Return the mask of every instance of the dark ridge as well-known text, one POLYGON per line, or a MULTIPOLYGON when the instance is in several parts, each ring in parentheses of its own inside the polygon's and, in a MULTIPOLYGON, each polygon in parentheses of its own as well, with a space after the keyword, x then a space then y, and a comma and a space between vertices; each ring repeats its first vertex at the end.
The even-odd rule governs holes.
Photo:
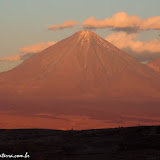
POLYGON ((11 154, 23 154, 27 152, 32 157, 29 159, 38 160, 98 160, 96 159, 105 160, 121 160, 119 159, 128 160, 158 160, 160 157, 160 126, 140 126, 136 127, 131 127, 125 128, 121 127, 112 129, 104 129, 82 130, 71 130, 63 131, 59 130, 41 129, 0 129, 0 153, 11 154))

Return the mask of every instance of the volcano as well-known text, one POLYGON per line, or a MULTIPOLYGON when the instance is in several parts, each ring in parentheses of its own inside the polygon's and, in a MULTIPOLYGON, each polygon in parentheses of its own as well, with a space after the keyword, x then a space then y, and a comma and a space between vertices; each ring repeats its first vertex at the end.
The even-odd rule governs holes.
POLYGON ((147 65, 156 71, 160 72, 160 57, 159 57, 154 60, 148 63, 147 65))
POLYGON ((140 109, 141 113, 147 110, 149 114, 158 114, 157 109, 154 113, 149 110, 148 107, 157 107, 160 103, 156 101, 160 98, 160 84, 159 86, 160 77, 159 73, 145 65, 140 63, 136 60, 91 31, 80 31, 33 56, 24 61, 23 63, 11 70, 0 74, 0 106, 1 111, 7 111, 16 114, 27 115, 34 115, 52 118, 58 115, 63 116, 55 119, 67 119, 66 115, 79 116, 89 116, 98 120, 111 117, 112 112, 112 118, 118 116, 122 112, 128 115, 130 112, 141 114, 136 109, 140 109), (149 106, 144 109, 145 105, 149 106))
POLYGON ((25 61, 20 65, 10 71, 6 72, 0 74, 0 81, 1 87, 9 93, 13 93, 14 97, 16 95, 32 96, 34 95, 42 97, 45 96, 53 98, 79 98, 77 99, 86 98, 102 98, 117 96, 123 97, 124 96, 137 96, 137 94, 143 96, 147 95, 148 96, 153 95, 153 93, 157 91, 157 84, 159 84, 158 75, 152 70, 134 59, 91 31, 81 31, 64 40, 33 56, 25 61))

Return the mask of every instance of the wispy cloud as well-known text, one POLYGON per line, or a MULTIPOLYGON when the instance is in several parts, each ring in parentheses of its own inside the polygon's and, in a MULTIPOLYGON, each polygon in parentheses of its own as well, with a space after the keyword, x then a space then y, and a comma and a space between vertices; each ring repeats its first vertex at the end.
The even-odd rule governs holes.
POLYGON ((8 56, 0 58, 0 61, 7 61, 12 62, 13 61, 17 61, 21 59, 20 57, 22 56, 19 55, 11 55, 13 56, 8 56))
POLYGON ((96 19, 95 17, 91 17, 87 19, 82 23, 82 27, 86 29, 91 29, 108 28, 114 28, 116 32, 117 31, 123 31, 133 33, 133 32, 137 32, 141 30, 147 30, 151 29, 156 30, 160 30, 160 16, 150 17, 146 19, 142 19, 139 17, 135 15, 129 15, 125 12, 120 12, 115 14, 110 18, 107 17, 107 18, 103 20, 96 19))
POLYGON ((61 30, 67 28, 71 28, 79 24, 77 23, 79 22, 73 21, 67 21, 63 23, 58 25, 53 25, 49 27, 48 26, 48 30, 61 30))
POLYGON ((55 44, 57 42, 48 42, 44 43, 38 43, 34 45, 28 46, 24 46, 26 47, 20 48, 20 50, 21 54, 17 55, 19 54, 16 55, 8 56, 0 58, 0 61, 6 61, 11 62, 15 61, 24 60, 37 53, 40 52, 45 49, 55 44))

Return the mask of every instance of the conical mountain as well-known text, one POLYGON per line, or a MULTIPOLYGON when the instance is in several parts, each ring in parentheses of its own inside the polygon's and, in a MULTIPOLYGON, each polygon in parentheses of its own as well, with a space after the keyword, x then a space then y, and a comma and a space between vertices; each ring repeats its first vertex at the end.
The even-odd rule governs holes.
POLYGON ((148 63, 147 65, 156 71, 160 72, 160 57, 159 57, 154 60, 148 63))
POLYGON ((0 74, 0 93, 2 97, 8 95, 14 97, 18 96, 25 97, 41 97, 41 100, 48 98, 54 99, 55 98, 75 99, 92 98, 101 98, 124 97, 129 96, 133 97, 144 96, 159 96, 159 75, 147 66, 142 64, 108 42, 91 31, 80 31, 70 37, 63 40, 26 60, 21 64, 12 70, 0 74))
POLYGON ((39 128, 70 129, 72 126, 75 129, 102 128, 111 127, 116 127, 125 121, 122 125, 129 126, 137 125, 139 121, 144 122, 145 125, 151 125, 154 120, 155 124, 159 124, 160 88, 159 82, 160 80, 160 74, 147 66, 147 65, 142 64, 91 31, 81 31, 61 41, 39 53, 25 60, 22 64, 7 72, 0 73, 0 112, 1 128, 39 128))

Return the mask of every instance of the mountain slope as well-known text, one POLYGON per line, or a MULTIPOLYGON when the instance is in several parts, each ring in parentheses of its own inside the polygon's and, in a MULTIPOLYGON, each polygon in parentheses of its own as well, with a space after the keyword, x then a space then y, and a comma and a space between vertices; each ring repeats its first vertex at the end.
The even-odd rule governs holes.
POLYGON ((74 98, 72 97, 81 98, 93 98, 98 97, 102 98, 118 96, 118 97, 129 96, 153 96, 158 94, 157 89, 159 86, 159 75, 148 67, 140 63, 125 53, 114 46, 91 31, 81 31, 64 40, 33 56, 25 61, 17 67, 9 71, 0 74, 0 85, 2 90, 8 94, 9 93, 16 95, 35 96, 35 95, 44 97, 43 98, 51 96, 51 98, 74 98))

